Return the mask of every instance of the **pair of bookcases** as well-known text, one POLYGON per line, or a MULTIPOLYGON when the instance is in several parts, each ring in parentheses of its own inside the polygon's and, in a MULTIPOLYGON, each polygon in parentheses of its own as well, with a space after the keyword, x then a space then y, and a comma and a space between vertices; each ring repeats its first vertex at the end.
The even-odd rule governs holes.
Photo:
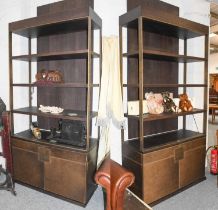
MULTIPOLYGON (((12 149, 15 180, 78 203, 85 206, 96 187, 93 178, 95 172, 98 146, 99 131, 93 132, 92 121, 97 115, 94 105, 95 88, 99 89, 100 78, 95 84, 95 77, 101 77, 101 46, 102 24, 101 20, 93 10, 93 1, 77 1, 75 5, 69 0, 59 2, 39 7, 38 6, 37 17, 10 23, 9 28, 10 83, 12 122, 12 149), (80 121, 86 123, 87 133, 86 148, 78 148, 42 140, 35 140, 28 126, 25 131, 19 132, 15 130, 17 115, 27 115, 30 123, 37 118, 40 128, 49 129, 57 126, 60 119, 80 121), (44 69, 60 70, 64 76, 64 83, 46 86, 34 84, 33 63, 37 66, 37 71, 44 69), (28 40, 28 54, 12 56, 12 34, 18 35, 28 40), (27 82, 16 82, 14 66, 17 62, 25 62, 28 67, 27 82), (25 88, 28 93, 28 105, 24 108, 16 107, 15 94, 16 88, 25 88), (37 108, 40 104, 65 108, 62 114, 53 114, 43 113, 37 108), (98 52, 94 52, 94 41, 95 31, 99 32, 99 47, 98 52), (33 37, 37 39, 37 53, 33 55, 31 45, 33 37), (99 61, 98 74, 94 69, 94 58, 99 61), (33 88, 37 89, 34 100, 33 88), (68 116, 74 112, 77 116, 68 116)), ((127 95, 127 101, 139 100, 140 116, 126 116, 128 120, 128 131, 127 138, 122 130, 122 147, 123 165, 135 173, 136 180, 132 190, 147 203, 152 203, 189 185, 205 178, 204 161, 206 139, 208 52, 208 27, 179 17, 179 12, 178 8, 156 0, 127 0, 128 12, 120 17, 121 76, 124 70, 123 60, 126 59, 127 67, 127 80, 121 79, 123 86, 123 93, 127 95), (143 114, 143 101, 145 92, 172 92, 175 98, 179 93, 186 92, 193 97, 191 89, 197 89, 202 92, 203 102, 190 112, 174 113, 164 113, 159 115, 143 114), (187 52, 188 40, 196 37, 205 36, 205 57, 189 56, 187 52), (189 63, 199 62, 203 63, 203 81, 199 83, 189 83, 188 72, 190 70, 189 63), (202 124, 202 131, 188 129, 187 116, 200 116, 202 124), (127 28, 127 52, 123 52, 123 27, 127 28), (179 39, 184 41, 184 54, 179 54, 179 39), (183 64, 182 80, 179 72, 179 63, 183 64)))

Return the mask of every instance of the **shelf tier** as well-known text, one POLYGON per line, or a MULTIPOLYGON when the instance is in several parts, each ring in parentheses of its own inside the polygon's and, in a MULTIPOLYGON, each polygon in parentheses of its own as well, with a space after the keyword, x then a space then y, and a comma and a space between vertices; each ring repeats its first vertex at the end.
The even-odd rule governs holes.
POLYGON ((146 11, 146 14, 143 14, 143 11, 142 11, 140 6, 134 9, 133 9, 121 16, 120 15, 119 21, 120 25, 124 27, 138 28, 138 18, 142 18, 143 20, 143 30, 146 31, 177 38, 183 39, 188 38, 186 39, 202 36, 208 34, 209 34, 209 27, 186 19, 169 14, 167 16, 156 13, 155 14, 151 11, 146 11))
MULTIPOLYGON (((56 52, 42 53, 38 54, 26 55, 12 56, 13 61, 14 60, 27 61, 41 61, 54 60, 58 60, 75 59, 83 59, 88 58, 89 51, 87 50, 89 49, 86 49, 82 50, 69 51, 61 52, 56 52)), ((98 53, 94 52, 90 52, 92 57, 95 58, 99 58, 100 56, 98 53)))
MULTIPOLYGON (((17 84, 12 84, 13 87, 34 87, 51 88, 88 88, 88 84, 80 83, 56 83, 50 84, 52 83, 46 84, 31 84, 19 83, 15 83, 17 84)), ((95 87, 99 87, 99 84, 91 84, 90 86, 91 88, 95 87)))
MULTIPOLYGON (((152 121, 166 119, 175 118, 181 116, 192 115, 194 114, 203 113, 207 111, 203 109, 193 109, 193 110, 188 112, 172 113, 165 113, 154 115, 156 114, 144 114, 143 117, 143 121, 152 121)), ((140 116, 139 115, 135 116, 137 115, 129 115, 125 114, 125 117, 134 119, 139 120, 140 118, 140 116)))
MULTIPOLYGON (((65 144, 61 144, 51 140, 39 140, 35 138, 32 134, 31 130, 25 130, 25 131, 10 135, 13 137, 17 138, 21 138, 23 140, 29 141, 31 142, 38 143, 43 145, 52 146, 50 145, 55 146, 60 148, 64 148, 66 149, 79 151, 84 152, 86 151, 85 148, 81 147, 77 147, 65 144)), ((90 139, 90 150, 97 144, 98 140, 99 139, 91 138, 90 139)))
MULTIPOLYGON (((207 61, 207 59, 199 57, 191 56, 180 55, 173 53, 166 52, 155 50, 145 50, 144 49, 143 54, 144 59, 148 59, 164 61, 168 61, 181 62, 189 62, 187 63, 196 62, 207 61)), ((134 51, 132 52, 124 53, 123 56, 129 58, 136 58, 139 56, 139 52, 138 51, 134 51)))
MULTIPOLYGON (((144 84, 143 87, 150 88, 163 88, 161 87, 165 88, 163 87, 167 88, 170 87, 168 88, 181 87, 207 87, 207 85, 205 84, 144 84)), ((123 87, 126 87, 139 88, 139 85, 137 84, 124 84, 123 87)))
MULTIPOLYGON (((165 133, 152 135, 153 136, 144 137, 144 148, 142 152, 144 153, 159 150, 157 149, 162 149, 166 147, 173 146, 196 138, 200 138, 205 137, 205 135, 201 133, 183 129, 175 131, 173 131, 165 133)), ((139 139, 135 139, 133 140, 128 140, 124 142, 124 145, 133 147, 136 151, 140 151, 140 143, 139 139)))
POLYGON ((26 37, 36 38, 36 37, 49 35, 59 33, 66 33, 74 31, 83 30, 87 30, 88 28, 88 21, 90 17, 92 21, 92 28, 95 29, 100 29, 102 25, 102 22, 100 17, 94 12, 92 8, 89 8, 89 10, 87 14, 83 14, 82 13, 80 17, 77 16, 79 15, 74 12, 73 14, 71 11, 65 11, 63 15, 63 13, 59 13, 52 15, 45 15, 14 22, 9 24, 9 28, 10 32, 26 37))
MULTIPOLYGON (((12 113, 22 114, 29 115, 33 115, 50 118, 63 119, 73 120, 82 121, 86 121, 87 119, 87 113, 84 111, 66 110, 63 111, 63 113, 57 114, 46 113, 42 112, 36 107, 27 107, 23 108, 17 109, 12 110, 12 113), (69 116, 70 113, 74 113, 78 115, 75 116, 69 116)), ((91 111, 90 116, 91 119, 97 116, 97 112, 92 112, 91 111)))

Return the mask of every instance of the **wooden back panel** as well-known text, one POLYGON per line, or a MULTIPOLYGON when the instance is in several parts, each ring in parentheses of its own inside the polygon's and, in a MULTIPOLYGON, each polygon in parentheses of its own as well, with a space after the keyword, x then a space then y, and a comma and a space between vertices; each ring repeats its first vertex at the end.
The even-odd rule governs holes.
POLYGON ((70 11, 74 13, 78 13, 78 16, 84 15, 83 14, 88 16, 89 8, 89 7, 94 8, 94 0, 63 0, 65 1, 61 1, 45 5, 37 7, 37 16, 50 15, 61 12, 67 11, 71 10, 70 11))
MULTIPOLYGON (((87 89, 83 88, 38 88, 37 105, 57 106, 66 109, 77 110, 82 111, 86 111, 87 93, 87 89)), ((37 53, 57 52, 79 50, 83 50, 88 48, 88 29, 84 30, 76 30, 69 33, 48 35, 49 36, 42 36, 37 38, 37 53)), ((70 83, 78 83, 80 82, 86 84, 87 82, 87 67, 88 63, 86 58, 80 59, 59 60, 49 61, 44 61, 38 62, 37 67, 37 71, 40 71, 41 69, 52 70, 57 70, 62 72, 64 78, 64 82, 70 83)), ((89 6, 93 7, 93 0, 88 0, 89 4, 87 4, 87 0, 65 0, 57 3, 46 5, 38 7, 37 12, 39 16, 46 15, 52 15, 55 13, 59 16, 67 10, 78 14, 78 16, 85 14, 88 16, 89 6)), ((47 129, 58 126, 58 120, 54 119, 47 119, 38 117, 39 125, 41 127, 47 129)))
POLYGON ((127 11, 133 9, 138 6, 142 6, 142 9, 143 13, 147 11, 155 13, 168 15, 169 14, 177 16, 179 16, 179 8, 175 6, 169 4, 159 0, 127 0, 127 11))
MULTIPOLYGON (((178 63, 169 61, 160 61, 149 59, 144 59, 144 84, 178 84, 178 63)), ((179 39, 177 38, 166 36, 161 34, 151 33, 144 29, 143 36, 143 43, 144 49, 155 50, 179 54, 179 39)), ((167 15, 170 10, 170 15, 178 16, 179 12, 178 8, 162 2, 158 0, 127 0, 128 10, 132 9, 137 6, 141 5, 142 10, 144 14, 148 11, 158 12, 158 14, 167 15)), ((177 129, 177 119, 167 119, 159 121, 144 122, 144 136, 157 133, 164 132, 171 130, 177 129)), ((128 73, 127 84, 139 84, 138 58, 128 58, 128 73)), ((127 35, 127 48, 128 52, 138 50, 139 43, 138 42, 138 28, 128 28, 127 35)), ((128 126, 129 138, 139 137, 139 121, 130 119, 128 121, 128 126)), ((178 88, 165 88, 144 88, 144 93, 149 92, 159 93, 167 91, 172 92, 174 97, 178 96, 178 88)), ((139 100, 139 89, 130 87, 128 89, 128 101, 135 100, 139 100)))

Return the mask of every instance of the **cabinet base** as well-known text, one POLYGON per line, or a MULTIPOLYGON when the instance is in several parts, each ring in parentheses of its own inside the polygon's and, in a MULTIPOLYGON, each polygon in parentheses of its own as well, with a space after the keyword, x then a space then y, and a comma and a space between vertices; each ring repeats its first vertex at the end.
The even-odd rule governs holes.
POLYGON ((153 207, 154 206, 170 198, 171 197, 172 197, 178 194, 179 193, 184 191, 185 190, 186 190, 191 187, 201 182, 206 180, 206 176, 202 178, 201 178, 198 180, 184 187, 183 187, 176 191, 160 199, 149 204, 149 206, 153 207))

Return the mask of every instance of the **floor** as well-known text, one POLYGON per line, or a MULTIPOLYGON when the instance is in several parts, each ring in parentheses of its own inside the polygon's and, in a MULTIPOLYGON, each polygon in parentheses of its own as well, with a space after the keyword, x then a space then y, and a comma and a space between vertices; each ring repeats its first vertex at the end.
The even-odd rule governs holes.
POLYGON ((0 191, 0 210, 103 210, 103 195, 101 189, 102 188, 98 188, 94 194, 92 198, 86 207, 86 208, 81 207, 65 201, 56 198, 39 192, 23 186, 18 184, 16 184, 15 189, 16 187, 17 196, 16 197, 14 196, 9 192, 4 191, 0 191))
POLYGON ((180 193, 166 200, 155 206, 153 206, 153 210, 218 210, 218 198, 217 177, 213 175, 210 175, 208 171, 207 171, 206 175, 207 179, 204 181, 180 193))

